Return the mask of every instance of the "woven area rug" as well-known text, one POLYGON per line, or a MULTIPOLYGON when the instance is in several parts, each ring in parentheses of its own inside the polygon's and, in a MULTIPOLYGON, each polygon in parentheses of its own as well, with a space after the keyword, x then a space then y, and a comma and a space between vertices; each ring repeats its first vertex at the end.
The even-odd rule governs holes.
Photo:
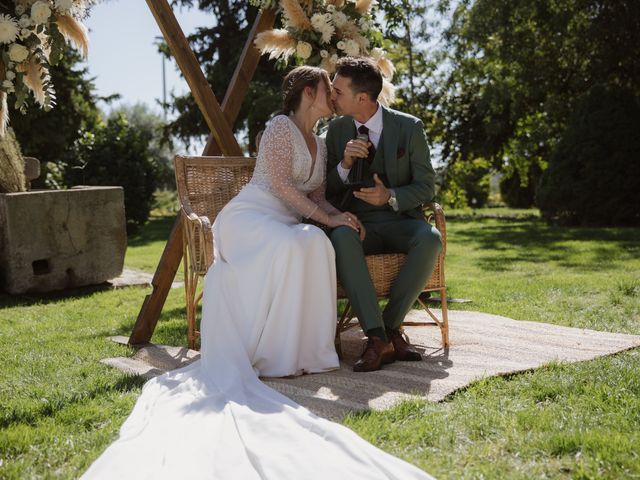
MULTIPOLYGON (((440 347, 440 330, 434 327, 407 327, 406 331, 411 341, 423 351, 424 360, 420 362, 397 362, 372 373, 352 373, 351 367, 362 351, 363 335, 359 329, 353 329, 343 334, 342 341, 344 358, 339 370, 327 373, 280 379, 263 379, 268 385, 325 418, 338 419, 350 411, 387 409, 406 399, 415 398, 437 401, 477 379, 532 369, 550 362, 573 362, 587 360, 640 346, 640 336, 602 332, 511 319, 483 313, 449 310, 451 345, 447 352, 440 347)), ((184 348, 151 345, 141 349, 131 358, 106 359, 102 361, 127 372, 150 377, 183 365, 198 357, 198 353, 184 348)), ((427 322, 427 313, 416 310, 409 313, 407 320, 427 322)))

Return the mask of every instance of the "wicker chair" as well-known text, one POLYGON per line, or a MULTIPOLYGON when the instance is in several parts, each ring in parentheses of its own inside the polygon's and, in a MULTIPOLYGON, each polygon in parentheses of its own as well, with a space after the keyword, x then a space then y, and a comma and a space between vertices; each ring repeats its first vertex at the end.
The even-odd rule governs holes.
MULTIPOLYGON (((446 224, 443 210, 438 203, 429 203, 424 206, 425 212, 431 212, 427 218, 427 222, 435 221, 435 227, 441 234, 443 246, 431 277, 422 291, 417 300, 434 322, 419 323, 405 321, 402 326, 436 326, 440 328, 443 348, 447 348, 449 344, 448 313, 444 267, 446 248, 446 224), (441 319, 429 308, 426 301, 431 292, 439 292, 441 303, 441 319)), ((378 298, 382 299, 388 297, 393 283, 405 261, 407 255, 398 253, 366 255, 367 264, 378 298)), ((341 357, 340 334, 348 329, 359 326, 358 322, 353 322, 353 312, 349 300, 338 322, 336 337, 336 350, 341 357)), ((346 293, 338 280, 337 291, 338 299, 346 299, 346 293)))
MULTIPOLYGON (((255 164, 255 157, 200 157, 178 156, 175 159, 175 170, 178 194, 181 206, 181 214, 184 224, 184 277, 186 298, 189 348, 195 348, 199 333, 197 329, 196 316, 197 306, 203 294, 197 294, 198 278, 205 275, 213 260, 213 236, 211 227, 217 215, 227 202, 236 195, 251 178, 255 164)), ((423 292, 439 291, 442 301, 442 320, 438 319, 427 307, 424 298, 419 298, 418 302, 425 308, 435 323, 419 324, 423 325, 437 325, 441 328, 443 346, 448 346, 448 331, 446 293, 444 278, 444 261, 446 241, 446 233, 444 215, 439 205, 430 203, 429 208, 433 209, 436 226, 443 238, 443 247, 434 272, 423 292)), ((403 254, 368 255, 367 261, 377 293, 380 298, 388 295, 390 287, 405 259, 403 254)), ((348 303, 339 321, 336 336, 336 347, 340 353, 340 333, 357 325, 352 319, 351 307, 348 303)), ((338 298, 346 298, 343 289, 338 284, 338 298)))

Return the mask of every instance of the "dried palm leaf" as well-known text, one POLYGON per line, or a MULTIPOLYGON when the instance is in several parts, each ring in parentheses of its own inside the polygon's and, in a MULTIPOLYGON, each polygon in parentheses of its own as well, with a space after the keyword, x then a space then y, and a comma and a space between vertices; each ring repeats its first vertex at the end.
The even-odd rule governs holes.
POLYGON ((4 137, 9 120, 7 98, 7 93, 3 91, 0 91, 0 137, 4 137))
POLYGON ((301 4, 298 0, 281 0, 280 4, 283 10, 283 14, 285 17, 288 25, 293 28, 300 30, 307 30, 311 29, 311 23, 301 4))
POLYGON ((262 54, 269 54, 269 59, 280 58, 286 59, 294 53, 296 48, 297 42, 289 33, 287 30, 281 29, 273 29, 257 34, 254 42, 255 46, 260 50, 262 54))
POLYGON ((31 59, 22 63, 17 65, 16 69, 23 72, 24 74, 23 80, 25 84, 33 93, 35 99, 41 106, 45 106, 45 98, 44 81, 48 79, 50 75, 43 75, 44 72, 42 66, 32 57, 31 59))
POLYGON ((56 18, 56 23, 60 31, 66 38, 72 42, 81 53, 84 58, 87 58, 89 41, 87 28, 82 23, 71 16, 67 15, 58 15, 56 18))

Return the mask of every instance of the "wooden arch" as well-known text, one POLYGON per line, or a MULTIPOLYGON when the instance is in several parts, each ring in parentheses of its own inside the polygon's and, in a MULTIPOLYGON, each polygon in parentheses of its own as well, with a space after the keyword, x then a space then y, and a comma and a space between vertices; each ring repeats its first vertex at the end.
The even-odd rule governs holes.
MULTIPOLYGON (((260 53, 253 44, 256 34, 272 28, 275 21, 275 10, 271 9, 262 11, 257 16, 250 32, 221 107, 218 102, 167 0, 146 0, 149 7, 181 71, 210 130, 210 135, 202 155, 243 155, 234 135, 232 129, 259 61, 260 53)), ((129 339, 129 345, 139 345, 150 341, 183 255, 183 247, 182 240, 183 230, 181 218, 177 216, 152 281, 153 292, 146 296, 129 339)))

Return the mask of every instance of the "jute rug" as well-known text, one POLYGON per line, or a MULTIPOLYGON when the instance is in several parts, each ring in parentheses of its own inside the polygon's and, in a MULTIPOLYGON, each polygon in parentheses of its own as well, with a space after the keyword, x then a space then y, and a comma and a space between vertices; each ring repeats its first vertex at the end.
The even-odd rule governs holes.
MULTIPOLYGON (((338 419, 348 412, 371 409, 378 410, 387 409, 406 399, 416 398, 437 401, 477 379, 532 369, 550 362, 574 362, 587 360, 640 346, 640 336, 565 327, 542 323, 515 320, 490 314, 449 310, 451 347, 446 351, 441 348, 439 328, 433 327, 407 327, 406 331, 411 341, 423 351, 424 360, 420 362, 397 362, 372 373, 353 373, 351 367, 362 351, 363 335, 359 329, 353 329, 343 334, 342 341, 344 358, 339 370, 327 373, 280 379, 263 379, 268 385, 325 418, 338 419)), ((150 377, 183 365, 198 357, 198 353, 184 348, 151 345, 138 351, 133 358, 106 359, 102 361, 125 371, 150 377)), ((408 321, 427 321, 426 312, 410 311, 408 321)))

